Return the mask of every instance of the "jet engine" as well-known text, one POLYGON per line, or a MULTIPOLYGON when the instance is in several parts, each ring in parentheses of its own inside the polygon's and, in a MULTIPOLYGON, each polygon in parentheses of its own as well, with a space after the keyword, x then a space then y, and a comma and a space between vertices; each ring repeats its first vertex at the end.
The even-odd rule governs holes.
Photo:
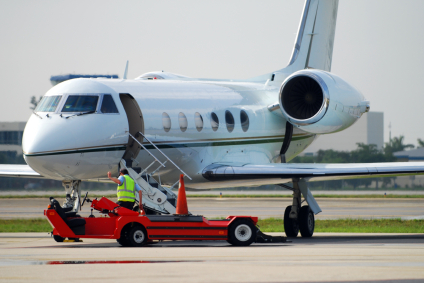
POLYGON ((293 125, 307 132, 317 134, 325 134, 340 131, 349 127, 364 113, 369 111, 369 101, 366 101, 363 96, 359 91, 342 79, 334 74, 319 70, 308 69, 296 72, 289 76, 283 83, 280 89, 279 98, 279 104, 284 117, 293 125))

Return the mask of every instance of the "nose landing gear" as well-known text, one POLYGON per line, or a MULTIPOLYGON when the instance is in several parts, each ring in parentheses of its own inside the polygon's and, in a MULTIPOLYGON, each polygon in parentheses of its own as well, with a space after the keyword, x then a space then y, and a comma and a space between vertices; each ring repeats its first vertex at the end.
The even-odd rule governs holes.
POLYGON ((71 181, 62 181, 62 184, 65 189, 66 193, 66 198, 62 206, 64 208, 72 208, 73 211, 78 211, 78 210, 81 206, 81 193, 79 189, 81 182, 80 180, 73 180, 71 181))

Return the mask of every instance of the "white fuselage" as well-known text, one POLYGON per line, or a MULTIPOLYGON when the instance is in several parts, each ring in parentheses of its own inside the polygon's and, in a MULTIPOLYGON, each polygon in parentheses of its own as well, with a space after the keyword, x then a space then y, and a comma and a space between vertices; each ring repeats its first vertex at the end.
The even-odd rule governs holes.
MULTIPOLYGON (((120 99, 120 94, 130 94, 136 101, 141 111, 144 134, 151 140, 194 180, 186 182, 188 187, 197 188, 212 188, 218 185, 203 178, 202 171, 205 167, 213 163, 228 164, 267 164, 273 162, 280 162, 280 151, 284 137, 286 120, 280 115, 274 114, 268 110, 268 106, 276 101, 279 90, 278 86, 267 86, 263 84, 216 81, 178 80, 127 80, 105 79, 76 79, 61 83, 47 92, 46 96, 63 96, 54 112, 36 112, 40 117, 32 114, 24 131, 23 144, 24 155, 27 162, 33 169, 46 177, 58 180, 89 180, 105 178, 107 171, 117 172, 119 162, 122 158, 131 139, 128 134, 130 130, 127 114, 120 99), (101 95, 97 107, 99 111, 102 95, 111 94, 119 112, 114 114, 95 113, 69 117, 75 113, 62 113, 62 108, 68 95, 101 95), (234 119, 234 129, 229 133, 226 121, 226 111, 230 111, 234 119), (240 114, 243 109, 248 115, 248 128, 245 132, 242 128, 240 114), (212 112, 220 119, 217 131, 212 130, 211 119, 212 112), (171 124, 169 131, 164 130, 163 112, 169 116, 171 124), (203 128, 196 128, 195 116, 200 114, 203 121, 203 128), (180 123, 184 126, 186 116, 187 130, 181 130, 180 123)), ((288 160, 294 158, 316 139, 314 135, 295 129, 292 141, 286 155, 288 160)), ((159 171, 161 182, 166 185, 174 184, 180 172, 169 163, 166 168, 159 171)), ((153 160, 143 148, 134 158, 138 167, 146 168, 153 160)), ((146 144, 147 148, 158 157, 158 153, 146 144)), ((249 185, 249 182, 237 184, 241 186, 249 185)))

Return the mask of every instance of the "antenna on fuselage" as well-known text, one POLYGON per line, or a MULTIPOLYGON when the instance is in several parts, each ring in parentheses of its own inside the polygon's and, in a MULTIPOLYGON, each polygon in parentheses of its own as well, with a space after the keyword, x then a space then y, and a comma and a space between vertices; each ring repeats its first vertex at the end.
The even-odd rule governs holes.
POLYGON ((129 62, 127 59, 125 70, 123 77, 123 79, 127 79, 128 67, 129 62))

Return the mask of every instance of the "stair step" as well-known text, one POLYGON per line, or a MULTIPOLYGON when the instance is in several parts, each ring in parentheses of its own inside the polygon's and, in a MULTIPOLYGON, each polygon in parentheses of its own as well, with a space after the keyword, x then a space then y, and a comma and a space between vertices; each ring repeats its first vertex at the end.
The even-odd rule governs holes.
MULTIPOLYGON (((126 160, 122 159, 120 163, 122 168, 130 168, 133 170, 129 170, 130 175, 142 189, 145 194, 146 192, 148 197, 143 197, 142 204, 146 209, 157 212, 174 214, 176 210, 175 208, 177 196, 169 189, 161 186, 161 184, 151 176, 160 170, 165 167, 165 163, 170 162, 177 169, 191 180, 191 178, 175 163, 166 155, 148 138, 141 132, 137 132, 134 137, 131 133, 127 134, 133 139, 132 142, 136 142, 148 152, 153 161, 148 165, 144 169, 140 167, 132 167, 134 159, 126 160), (161 154, 166 160, 163 162, 159 159, 143 145, 144 140, 154 147, 155 151, 161 154), (152 166, 156 163, 160 164, 160 166, 156 168, 152 166), (137 139, 141 134, 142 140, 137 139), (144 171, 144 172, 140 177, 139 174, 144 171)), ((173 185, 174 187, 178 182, 173 185)))
POLYGON ((137 174, 141 173, 142 169, 141 167, 131 167, 137 174))
POLYGON ((175 195, 171 192, 163 187, 152 177, 144 173, 140 176, 141 178, 137 179, 139 174, 144 170, 140 167, 128 167, 125 162, 121 162, 121 168, 133 169, 129 171, 130 175, 137 184, 142 188, 144 192, 153 192, 152 197, 154 199, 147 197, 143 197, 143 205, 146 209, 146 212, 171 213, 171 214, 175 213, 175 209, 176 202, 175 195), (163 199, 166 201, 162 203, 163 199))

